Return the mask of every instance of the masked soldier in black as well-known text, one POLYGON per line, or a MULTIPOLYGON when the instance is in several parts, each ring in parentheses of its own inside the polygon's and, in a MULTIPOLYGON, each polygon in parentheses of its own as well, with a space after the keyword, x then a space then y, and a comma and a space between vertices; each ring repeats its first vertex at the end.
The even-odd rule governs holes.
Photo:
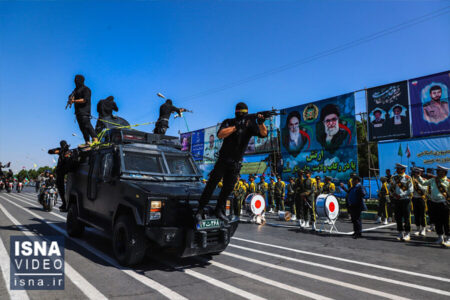
POLYGON ((69 100, 68 104, 75 103, 75 113, 78 124, 81 131, 83 135, 85 141, 85 145, 80 145, 81 147, 89 145, 90 139, 91 137, 93 142, 97 142, 97 137, 93 127, 90 120, 91 118, 91 91, 88 87, 84 85, 84 77, 81 75, 75 75, 75 84, 76 86, 72 93, 69 96, 69 100))
POLYGON ((48 152, 50 154, 56 154, 59 156, 56 168, 56 184, 60 197, 62 201, 62 205, 58 208, 62 211, 67 211, 67 205, 65 197, 65 188, 64 179, 66 174, 72 169, 75 159, 75 154, 68 148, 70 147, 65 140, 61 140, 59 148, 50 149, 48 152))
POLYGON ((178 114, 181 118, 181 116, 182 111, 183 112, 187 110, 183 108, 178 108, 174 106, 171 99, 167 99, 165 103, 160 106, 160 111, 158 120, 155 126, 154 133, 157 134, 165 134, 166 131, 169 127, 169 121, 170 115, 174 112, 178 113, 178 114))
POLYGON ((95 131, 98 133, 102 131, 105 127, 104 122, 100 121, 102 120, 114 122, 113 111, 118 111, 118 108, 113 96, 108 96, 107 98, 99 101, 97 105, 97 109, 98 115, 100 120, 97 120, 95 131))
POLYGON ((256 136, 263 138, 267 136, 267 129, 264 124, 264 117, 259 114, 257 119, 245 117, 248 113, 248 106, 241 102, 236 105, 235 118, 223 120, 217 135, 219 139, 223 139, 223 143, 220 150, 218 159, 211 173, 207 184, 201 196, 199 203, 199 207, 196 216, 197 221, 201 222, 204 212, 203 210, 209 201, 213 192, 219 181, 223 178, 223 186, 220 193, 215 212, 216 216, 224 221, 229 221, 223 211, 226 200, 233 188, 242 165, 243 156, 251 137, 256 136))

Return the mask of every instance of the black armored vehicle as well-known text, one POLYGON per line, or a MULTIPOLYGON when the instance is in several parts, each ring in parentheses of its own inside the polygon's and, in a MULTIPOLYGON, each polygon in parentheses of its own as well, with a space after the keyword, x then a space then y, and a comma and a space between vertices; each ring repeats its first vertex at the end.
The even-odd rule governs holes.
POLYGON ((215 192, 206 210, 208 217, 199 224, 195 222, 194 215, 204 186, 201 182, 201 175, 190 153, 181 151, 178 138, 169 136, 152 134, 130 129, 111 129, 99 147, 81 153, 77 166, 68 175, 66 194, 68 200, 67 231, 70 236, 81 236, 86 225, 102 231, 112 238, 112 244, 115 256, 122 265, 133 265, 142 261, 147 250, 153 251, 160 250, 184 257, 206 254, 218 254, 226 248, 237 227, 237 222, 224 223, 214 216, 214 210, 219 192, 215 192))

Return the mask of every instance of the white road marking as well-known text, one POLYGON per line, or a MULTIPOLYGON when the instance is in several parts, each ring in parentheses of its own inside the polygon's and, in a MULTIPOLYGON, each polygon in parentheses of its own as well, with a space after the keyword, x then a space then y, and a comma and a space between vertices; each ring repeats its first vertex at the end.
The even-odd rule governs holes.
POLYGON ((267 243, 264 243, 247 239, 240 238, 236 237, 231 237, 233 239, 245 242, 264 246, 293 252, 302 254, 324 258, 340 261, 348 263, 360 265, 379 269, 415 276, 422 278, 426 278, 446 282, 450 282, 450 278, 447 278, 420 273, 405 270, 401 269, 395 268, 379 265, 347 259, 334 256, 326 255, 287 247, 284 247, 267 243))
POLYGON ((185 269, 182 267, 177 266, 169 262, 162 260, 157 260, 161 263, 169 266, 175 269, 183 272, 198 279, 202 280, 210 284, 215 286, 242 297, 247 299, 256 300, 264 300, 267 298, 263 298, 243 290, 228 284, 222 281, 217 280, 210 277, 194 271, 189 269, 185 269))
MULTIPOLYGON (((95 300, 100 299, 107 299, 107 298, 74 269, 70 265, 66 260, 65 263, 65 274, 78 288, 87 298, 95 300)), ((5 209, 3 205, 0 204, 0 209, 13 224, 22 231, 24 235, 29 236, 40 236, 29 231, 27 227, 19 222, 5 209)), ((9 200, 2 196, 0 197, 10 202, 9 200)))
POLYGON ((29 298, 27 292, 24 290, 11 290, 10 287, 10 258, 1 238, 0 239, 0 269, 1 269, 4 280, 5 281, 6 289, 9 295, 9 298, 13 300, 28 300, 29 298))
POLYGON ((199 260, 205 263, 208 263, 219 268, 250 278, 250 279, 274 286, 277 288, 285 290, 299 295, 308 297, 312 299, 321 299, 326 300, 333 299, 321 295, 291 286, 277 281, 271 280, 266 278, 246 271, 226 265, 221 263, 196 257, 195 259, 199 260))
MULTIPOLYGON (((341 268, 321 264, 299 259, 291 258, 286 256, 275 254, 269 253, 262 251, 245 247, 234 245, 229 245, 229 247, 232 247, 255 253, 262 254, 268 256, 274 257, 285 260, 313 266, 338 272, 352 275, 380 281, 416 289, 447 296, 450 296, 450 292, 433 288, 396 280, 363 273, 349 270, 341 268)), ((227 252, 225 255, 242 258, 234 254, 227 252)), ((245 257, 241 259, 246 259, 245 257)), ((308 272, 304 274, 309 274, 308 272)))
MULTIPOLYGON (((94 248, 84 241, 70 237, 66 232, 58 226, 51 223, 52 221, 45 219, 31 211, 9 200, 7 201, 25 211, 44 222, 51 227, 62 234, 67 238, 76 243, 90 252, 101 259, 135 279, 147 286, 157 291, 166 297, 170 299, 174 299, 178 300, 187 299, 174 291, 164 286, 144 275, 140 274, 135 271, 131 269, 124 268, 117 263, 114 259, 107 255, 94 248)), ((23 200, 16 198, 16 200, 26 203, 27 205, 31 205, 35 207, 40 207, 37 205, 35 205, 23 200)), ((66 218, 62 216, 52 212, 49 213, 61 219, 65 220, 66 218)))

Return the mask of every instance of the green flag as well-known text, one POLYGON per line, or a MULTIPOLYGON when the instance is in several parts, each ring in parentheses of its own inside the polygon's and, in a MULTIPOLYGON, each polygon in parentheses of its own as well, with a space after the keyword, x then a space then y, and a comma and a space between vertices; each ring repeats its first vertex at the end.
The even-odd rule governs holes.
POLYGON ((401 158, 403 156, 402 147, 401 149, 401 144, 399 144, 398 154, 401 158))

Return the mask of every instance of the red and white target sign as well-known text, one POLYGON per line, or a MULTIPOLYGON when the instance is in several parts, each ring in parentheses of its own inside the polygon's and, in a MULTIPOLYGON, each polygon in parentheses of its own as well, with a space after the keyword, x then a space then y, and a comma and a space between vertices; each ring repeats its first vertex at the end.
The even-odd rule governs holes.
POLYGON ((248 195, 245 201, 246 203, 250 208, 251 212, 256 215, 260 215, 264 212, 265 206, 265 200, 263 196, 259 194, 251 194, 249 195, 248 195))
POLYGON ((317 197, 316 202, 316 212, 319 217, 326 218, 333 220, 337 219, 337 218, 339 214, 339 204, 337 199, 334 195, 330 194, 321 194, 317 197))

